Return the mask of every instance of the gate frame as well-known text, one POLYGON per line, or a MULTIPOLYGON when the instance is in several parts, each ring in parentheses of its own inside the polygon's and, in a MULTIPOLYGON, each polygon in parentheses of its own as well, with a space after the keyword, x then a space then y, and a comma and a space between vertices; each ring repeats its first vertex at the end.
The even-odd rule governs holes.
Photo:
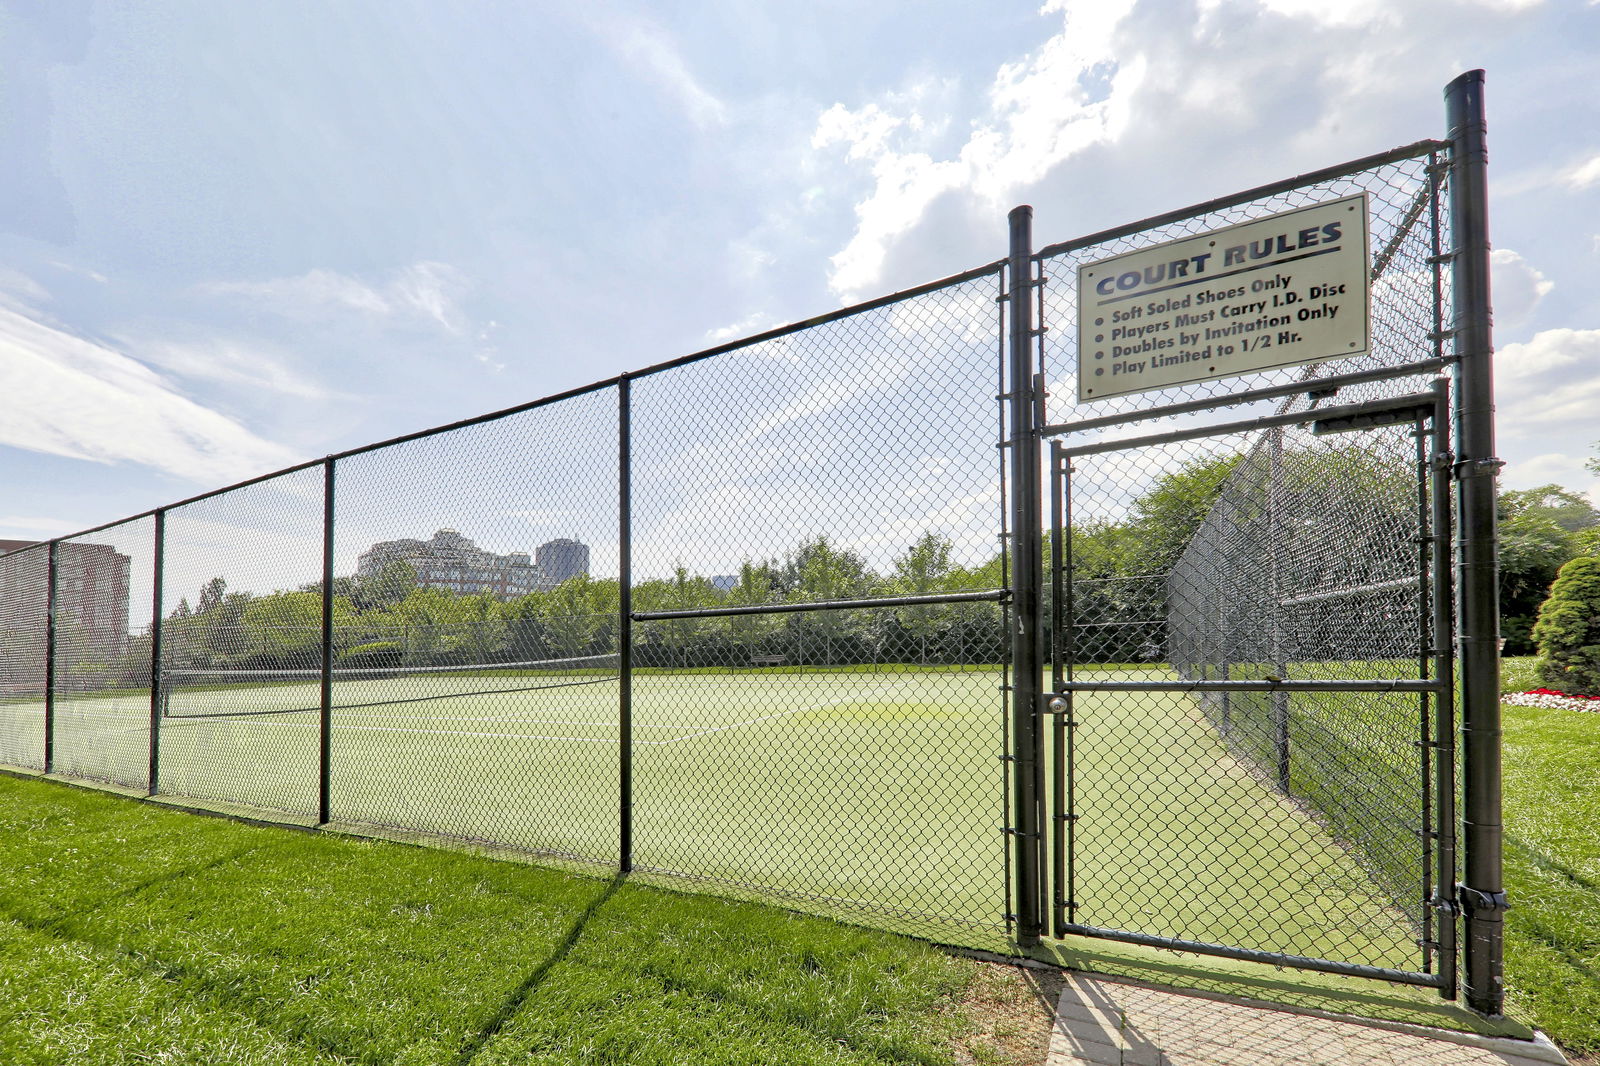
MULTIPOLYGON (((1013 871, 1017 940, 1025 950, 1035 947, 1044 928, 1041 883, 1048 854, 1039 816, 1043 799, 1043 718, 1064 714, 1069 707, 1047 705, 1061 695, 1039 691, 1044 622, 1040 612, 1042 487, 1040 454, 1046 437, 1220 406, 1211 399, 1152 408, 1133 416, 1107 416, 1054 427, 1042 417, 1043 386, 1034 369, 1043 359, 1042 330, 1035 328, 1027 295, 1044 283, 1032 266, 1048 256, 1406 158, 1446 152, 1452 249, 1435 249, 1434 266, 1450 265, 1453 323, 1435 333, 1435 343, 1452 342, 1452 353, 1406 366, 1408 375, 1454 369, 1452 433, 1456 454, 1436 456, 1454 481, 1456 578, 1452 648, 1459 670, 1461 741, 1463 875, 1446 898, 1442 878, 1435 891, 1441 934, 1462 920, 1467 1006, 1484 1016, 1499 1016, 1503 1009, 1503 913, 1509 906, 1503 884, 1501 812, 1502 776, 1499 695, 1496 478, 1502 463, 1494 454, 1493 400, 1484 71, 1472 69, 1445 88, 1447 139, 1422 142, 1234 194, 1029 253, 1032 209, 1023 206, 1012 211, 1008 280, 1011 432, 1008 441, 1013 501, 1012 635, 1014 780, 1013 871)), ((1303 383, 1247 390, 1225 398, 1230 404, 1285 396, 1306 390, 1303 383)), ((1310 379, 1320 387, 1354 384, 1397 376, 1389 369, 1310 379)), ((1426 202, 1437 203, 1438 176, 1435 172, 1426 202)))
MULTIPOLYGON (((1437 940, 1432 937, 1432 912, 1454 907, 1438 887, 1454 882, 1453 765, 1449 709, 1455 696, 1449 644, 1433 641, 1420 647, 1418 670, 1427 676, 1411 679, 1364 679, 1161 681, 1075 681, 1072 677, 1071 581, 1062 579, 1069 567, 1062 565, 1051 577, 1060 607, 1053 604, 1053 690, 1046 713, 1052 717, 1056 776, 1052 807, 1052 935, 1077 935, 1329 973, 1437 988, 1446 999, 1455 997, 1457 974, 1453 923, 1440 921, 1437 940), (1287 699, 1290 693, 1330 692, 1411 693, 1432 702, 1432 733, 1427 706, 1421 707, 1417 761, 1423 776, 1419 796, 1423 817, 1423 851, 1417 872, 1423 889, 1423 934, 1419 941, 1425 968, 1437 960, 1439 970, 1404 970, 1086 925, 1067 919, 1076 907, 1073 858, 1075 828, 1074 701, 1077 692, 1270 693, 1279 761, 1274 776, 1279 790, 1288 793, 1287 699), (1442 753, 1430 768, 1430 752, 1442 753)), ((1236 434, 1278 430, 1295 425, 1326 424, 1328 433, 1412 423, 1416 440, 1418 546, 1428 551, 1430 578, 1419 583, 1419 614, 1431 631, 1439 622, 1427 608, 1451 601, 1451 572, 1439 530, 1449 528, 1448 504, 1440 511, 1445 478, 1432 458, 1448 438, 1450 410, 1447 391, 1439 380, 1430 391, 1074 446, 1051 440, 1052 541, 1063 545, 1057 558, 1070 565, 1071 458, 1236 434), (1422 445, 1424 436, 1432 442, 1431 452, 1422 445)), ((1381 371, 1390 379, 1414 376, 1413 363, 1381 371)), ((1323 388, 1321 378, 1300 384, 1300 390, 1323 388)), ((1231 404, 1231 397, 1220 397, 1215 407, 1231 404)))

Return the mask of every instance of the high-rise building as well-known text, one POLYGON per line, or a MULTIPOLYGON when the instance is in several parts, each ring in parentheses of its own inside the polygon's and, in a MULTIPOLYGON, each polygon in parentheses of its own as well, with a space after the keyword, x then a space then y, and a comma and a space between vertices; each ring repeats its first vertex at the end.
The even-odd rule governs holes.
POLYGON ((540 545, 535 554, 536 564, 552 587, 572 577, 589 574, 589 549, 584 543, 569 539, 556 539, 540 545))
MULTIPOLYGON (((131 558, 110 545, 62 540, 57 547, 55 606, 58 664, 64 656, 75 662, 108 662, 127 652, 129 644, 131 558)), ((8 661, 0 688, 15 687, 22 676, 38 675, 42 684, 48 570, 46 550, 40 549, 25 556, 16 556, 0 565, 0 644, 8 661)), ((31 541, 0 540, 0 554, 31 546, 31 541)))

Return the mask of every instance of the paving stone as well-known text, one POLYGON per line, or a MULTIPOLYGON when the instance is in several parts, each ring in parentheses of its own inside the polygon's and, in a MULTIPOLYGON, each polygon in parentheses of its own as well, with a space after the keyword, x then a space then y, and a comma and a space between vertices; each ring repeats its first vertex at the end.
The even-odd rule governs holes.
POLYGON ((1060 999, 1048 1066, 1090 1063, 1100 1066, 1558 1066, 1566 1061, 1548 1040, 1533 1042, 1385 1025, 1361 1019, 1315 1015, 1252 1005, 1079 974, 1069 974, 1060 999))

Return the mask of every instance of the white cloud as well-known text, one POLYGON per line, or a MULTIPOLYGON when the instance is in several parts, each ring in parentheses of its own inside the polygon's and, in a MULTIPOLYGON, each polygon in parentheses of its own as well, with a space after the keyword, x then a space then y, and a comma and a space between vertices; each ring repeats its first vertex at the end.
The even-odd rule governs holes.
POLYGON ((1582 190, 1600 183, 1600 153, 1585 161, 1572 167, 1564 173, 1563 179, 1567 185, 1576 190, 1582 190))
POLYGON ((1496 249, 1491 254, 1492 294, 1496 321, 1502 325, 1525 320, 1542 300, 1556 285, 1512 249, 1496 249))
POLYGON ((1066 27, 1027 59, 1001 66, 988 92, 988 112, 952 158, 935 159, 926 143, 929 126, 917 110, 900 117, 873 103, 853 110, 836 103, 820 115, 812 143, 818 149, 843 143, 847 160, 869 164, 874 188, 856 207, 857 225, 854 236, 832 260, 831 287, 844 299, 858 298, 880 282, 889 248, 920 223, 936 200, 951 192, 967 192, 991 207, 999 207, 1018 189, 1041 179, 1054 165, 1094 145, 1115 138, 1128 117, 1122 102, 1143 77, 1144 64, 1138 60, 1118 64, 1113 38, 1117 26, 1134 5, 1128 0, 1102 5, 1076 5, 1069 11, 1061 1, 1044 9, 1063 13, 1066 27))
POLYGON ((465 274, 449 264, 423 260, 395 272, 387 281, 376 284, 333 271, 316 268, 302 275, 256 282, 214 282, 199 286, 203 293, 240 297, 277 314, 296 319, 322 319, 331 315, 350 314, 385 322, 421 321, 457 335, 468 329, 458 302, 470 286, 465 274))
POLYGON ((1600 329, 1580 330, 1563 328, 1542 331, 1526 342, 1506 345, 1495 354, 1497 409, 1501 436, 1514 441, 1533 441, 1539 446, 1562 445, 1559 453, 1569 465, 1589 454, 1590 445, 1600 437, 1600 424, 1594 416, 1600 409, 1600 329))
POLYGON ((291 464, 297 457, 282 446, 259 437, 240 424, 177 393, 154 372, 126 355, 10 310, 0 309, 0 392, 7 400, 0 408, 0 445, 107 464, 130 462, 161 470, 196 482, 216 485, 291 464))
POLYGON ((1198 5, 1111 3, 1101 5, 1051 0, 1041 10, 1063 20, 1055 35, 1020 60, 1000 65, 964 136, 953 147, 915 133, 918 109, 891 94, 836 104, 820 112, 811 143, 843 172, 825 186, 849 190, 856 215, 852 232, 833 258, 829 284, 848 301, 900 284, 911 260, 960 243, 967 263, 949 255, 951 269, 996 254, 1005 207, 1032 202, 1047 233, 1060 236, 1062 215, 1082 232, 1438 132, 1432 101, 1456 68, 1449 54, 1485 33, 1508 34, 1529 21, 1524 0, 1483 0, 1459 5, 1459 18, 1437 5, 1399 5, 1370 0, 1331 5, 1321 0, 1206 0, 1198 5), (1427 105, 1429 125, 1411 121, 1427 105))
POLYGON ((0 267, 0 305, 20 310, 38 306, 49 301, 49 292, 31 278, 15 270, 0 267))
MULTIPOLYGON (((37 539, 47 539, 51 537, 78 532, 78 527, 70 523, 52 517, 12 515, 0 515, 0 529, 10 533, 23 530, 27 535, 37 535, 37 539)), ((7 537, 7 539, 28 539, 28 536, 7 537)))
POLYGON ((705 336, 707 341, 714 345, 722 342, 751 336, 781 324, 765 311, 758 311, 743 319, 725 326, 708 330, 705 336))
POLYGON ((646 20, 612 14, 595 20, 596 32, 636 73, 662 90, 700 127, 719 126, 727 122, 727 107, 722 101, 703 87, 689 69, 677 47, 662 28, 646 20))
POLYGON ((139 360, 185 379, 211 382, 235 388, 298 399, 322 402, 338 398, 336 393, 305 377, 258 346, 220 338, 201 341, 139 340, 117 338, 139 360))
POLYGON ((76 266, 59 260, 51 260, 49 265, 66 273, 73 274, 87 278, 100 284, 106 284, 109 280, 104 274, 88 268, 76 266))

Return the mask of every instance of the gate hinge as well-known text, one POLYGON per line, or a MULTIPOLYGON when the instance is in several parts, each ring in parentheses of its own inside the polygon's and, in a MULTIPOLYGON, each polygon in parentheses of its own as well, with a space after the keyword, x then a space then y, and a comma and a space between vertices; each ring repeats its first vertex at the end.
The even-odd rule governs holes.
POLYGON ((1473 914, 1484 912, 1504 912, 1511 908, 1506 892, 1502 891, 1489 893, 1458 883, 1456 887, 1457 893, 1457 904, 1460 910, 1473 914))
POLYGON ((1442 472, 1448 471, 1453 468, 1455 457, 1453 453, 1449 451, 1441 451, 1434 454, 1432 458, 1432 464, 1435 469, 1442 472))
POLYGON ((1429 265, 1437 265, 1449 263, 1457 257, 1459 253, 1456 251, 1447 251, 1436 255, 1428 256, 1424 261, 1429 265))
POLYGON ((1443 914, 1453 917, 1461 914, 1461 908, 1458 902, 1441 894, 1436 894, 1433 898, 1424 900, 1424 905, 1443 914))

